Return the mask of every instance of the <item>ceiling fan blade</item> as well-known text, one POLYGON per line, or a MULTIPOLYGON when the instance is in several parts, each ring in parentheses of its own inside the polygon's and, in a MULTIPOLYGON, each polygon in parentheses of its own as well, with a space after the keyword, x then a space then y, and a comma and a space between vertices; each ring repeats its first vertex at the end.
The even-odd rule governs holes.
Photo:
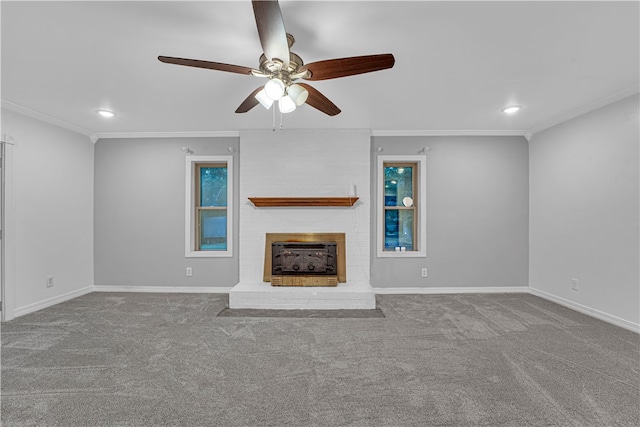
POLYGON ((202 68, 230 72, 234 73, 252 75, 253 68, 222 63, 199 60, 162 56, 158 56, 158 60, 165 63, 202 68))
POLYGON ((327 98, 313 87, 307 84, 303 83, 297 83, 301 86, 305 88, 308 92, 308 97, 305 103, 330 116, 334 116, 340 113, 342 111, 327 98))
POLYGON ((283 19, 279 5, 277 0, 252 0, 252 2, 257 28, 260 40, 265 56, 270 60, 278 59, 282 61, 284 70, 288 67, 290 57, 289 46, 283 19))
POLYGON ((259 91, 263 89, 263 86, 260 86, 249 95, 236 110, 235 113, 243 113, 247 112, 257 105, 259 104, 259 102, 255 97, 259 91))
POLYGON ((352 57, 320 61, 308 64, 302 67, 300 71, 309 71, 311 75, 304 79, 313 81, 331 79, 366 73, 392 68, 395 62, 395 57, 391 54, 379 54, 377 55, 372 55, 352 57))

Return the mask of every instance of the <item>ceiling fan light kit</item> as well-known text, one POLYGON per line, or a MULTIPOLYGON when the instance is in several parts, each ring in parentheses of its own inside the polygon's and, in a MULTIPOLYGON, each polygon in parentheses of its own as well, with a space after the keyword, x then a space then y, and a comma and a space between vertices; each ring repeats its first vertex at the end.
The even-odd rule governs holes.
POLYGON ((257 93, 255 97, 263 107, 269 110, 275 100, 279 102, 279 109, 281 113, 289 113, 294 111, 299 106, 305 103, 308 97, 309 92, 303 87, 298 84, 293 84, 285 88, 279 79, 274 78, 267 83, 264 88, 257 93))
POLYGON ((294 37, 286 32, 278 0, 252 0, 253 9, 261 45, 264 53, 259 58, 259 69, 208 61, 162 56, 157 57, 161 62, 255 76, 270 79, 263 87, 259 87, 248 96, 236 110, 236 113, 245 113, 260 104, 269 109, 274 101, 278 101, 280 112, 285 113, 293 111, 305 103, 330 116, 338 115, 341 110, 316 89, 305 83, 295 83, 300 79, 309 81, 333 79, 388 69, 394 67, 395 59, 392 54, 370 55, 326 60, 307 64, 296 54, 289 50, 295 42, 294 37))

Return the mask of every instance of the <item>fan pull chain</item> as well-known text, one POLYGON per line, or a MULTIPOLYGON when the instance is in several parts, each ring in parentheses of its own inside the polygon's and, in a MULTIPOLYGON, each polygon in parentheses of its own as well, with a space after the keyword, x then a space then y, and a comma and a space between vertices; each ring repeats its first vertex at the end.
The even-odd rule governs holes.
MULTIPOLYGON (((283 130, 283 114, 281 110, 279 108, 280 112, 280 125, 279 130, 283 130)), ((278 101, 279 104, 282 101, 278 101)))
POLYGON ((272 131, 275 132, 276 124, 276 109, 274 104, 272 107, 273 112, 272 113, 272 131))

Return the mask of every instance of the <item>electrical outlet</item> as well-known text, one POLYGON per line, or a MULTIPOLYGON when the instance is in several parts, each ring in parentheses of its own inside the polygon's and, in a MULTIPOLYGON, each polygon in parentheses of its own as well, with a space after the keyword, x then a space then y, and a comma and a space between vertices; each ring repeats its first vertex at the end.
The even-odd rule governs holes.
POLYGON ((187 267, 186 270, 186 276, 188 277, 192 277, 192 269, 191 267, 187 267))
POLYGON ((577 291, 579 290, 579 280, 575 278, 572 278, 571 281, 571 289, 577 291))
POLYGON ((427 268, 422 268, 421 271, 421 277, 427 277, 428 273, 427 268))
POLYGON ((46 287, 48 288, 54 286, 54 276, 48 276, 46 280, 46 287))

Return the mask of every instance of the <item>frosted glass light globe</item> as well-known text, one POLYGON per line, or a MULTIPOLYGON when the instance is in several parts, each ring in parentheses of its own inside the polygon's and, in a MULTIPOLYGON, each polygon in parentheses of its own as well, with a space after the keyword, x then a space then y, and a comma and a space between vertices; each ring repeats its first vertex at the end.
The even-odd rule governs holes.
POLYGON ((275 101, 280 99, 283 95, 285 91, 285 85, 281 80, 277 78, 273 78, 266 83, 264 89, 267 96, 271 99, 275 101))
POLYGON ((260 90, 255 96, 255 98, 259 101, 261 105, 267 109, 269 109, 272 105, 274 101, 273 99, 269 98, 265 92, 265 89, 260 90))
POLYGON ((294 102, 289 96, 284 96, 286 97, 282 97, 279 101, 279 108, 281 113, 288 113, 293 112, 296 108, 296 106, 294 102))
POLYGON ((308 92, 305 88, 298 84, 292 84, 288 89, 288 95, 292 100, 295 104, 297 106, 304 104, 308 97, 308 92))

